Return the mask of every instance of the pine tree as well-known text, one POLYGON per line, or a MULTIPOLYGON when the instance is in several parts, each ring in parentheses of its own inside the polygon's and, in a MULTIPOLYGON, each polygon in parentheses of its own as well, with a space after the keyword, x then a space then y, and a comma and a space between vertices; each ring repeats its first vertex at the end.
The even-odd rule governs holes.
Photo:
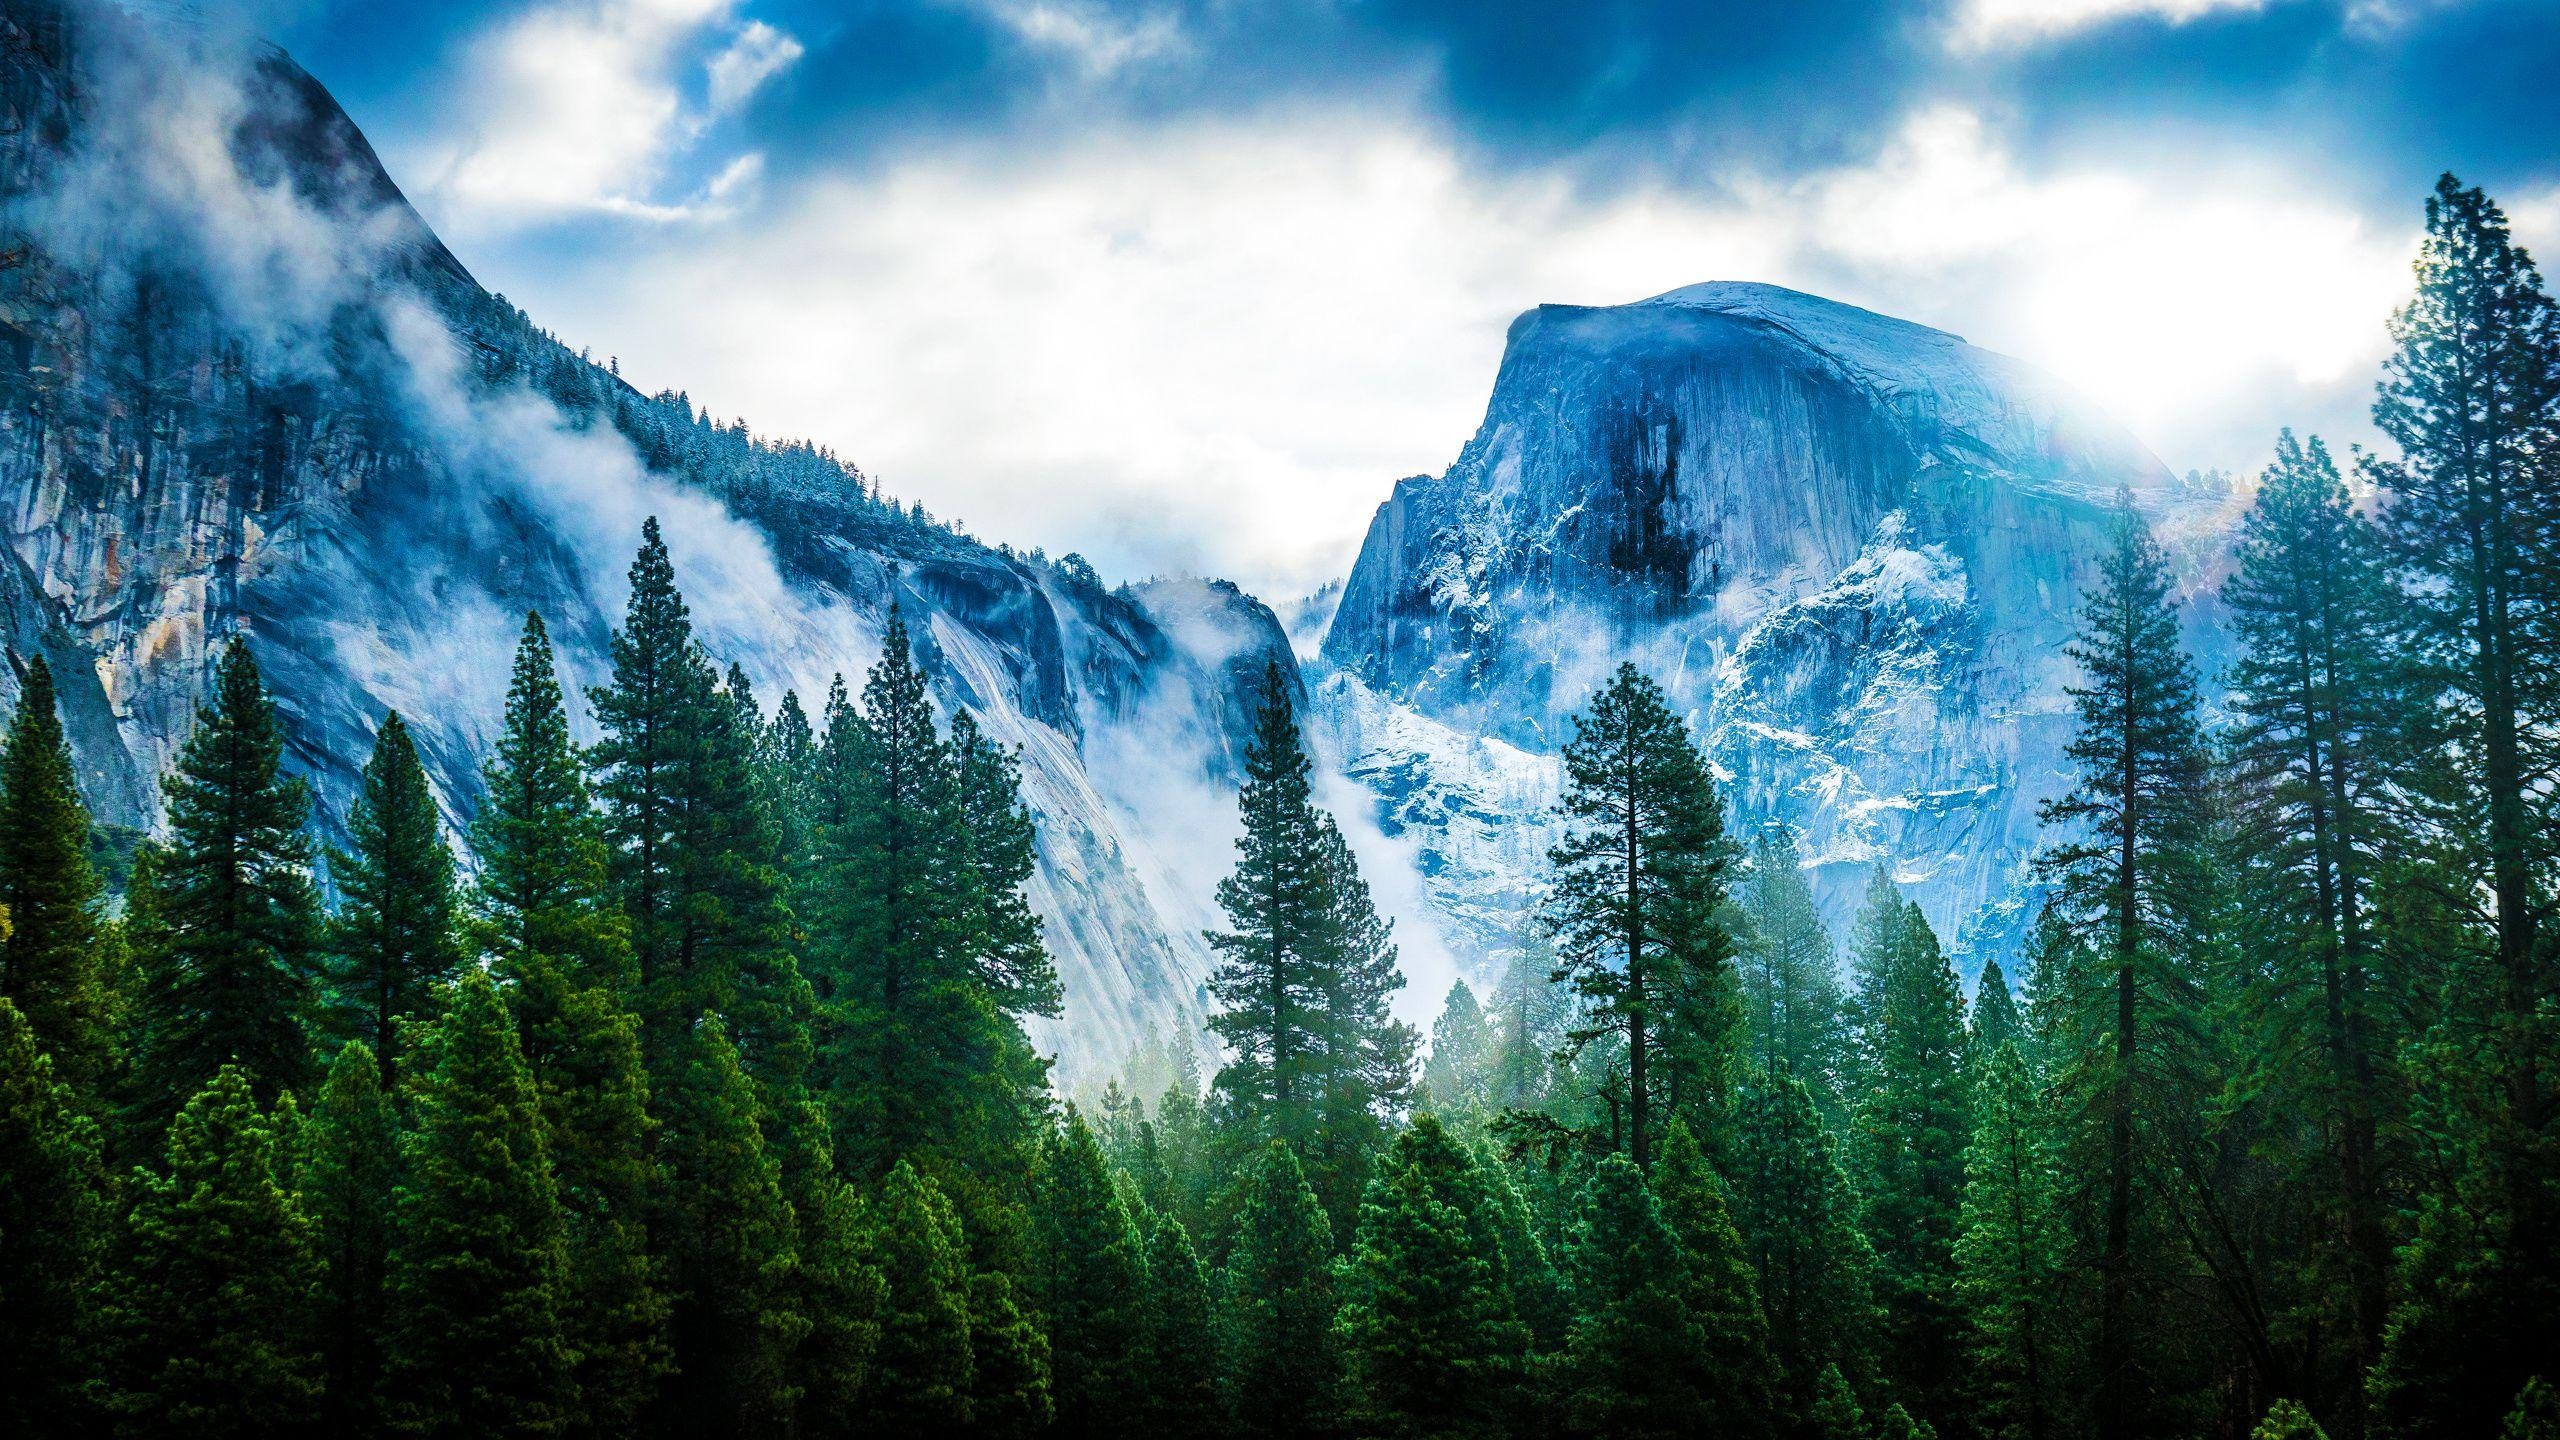
POLYGON ((1354 1244, 1341 1272, 1342 1298, 1334 1335, 1348 1372, 1351 1419, 1361 1435, 1396 1437, 1487 1432, 1499 1428, 1520 1361, 1520 1338, 1498 1266, 1499 1250, 1482 1251, 1465 1214, 1437 1196, 1419 1165, 1391 1166, 1370 1182, 1354 1244))
POLYGON ((1727 1181, 1735 1219, 1755 1271, 1785 1405, 1800 1412, 1817 1397, 1816 1383, 1825 1365, 1838 1365, 1851 1374, 1865 1374, 1876 1320, 1872 1295, 1873 1251, 1857 1225, 1858 1197, 1803 1082, 1780 1074, 1749 1085, 1737 1099, 1727 1181))
POLYGON ((1439 1019, 1433 1025, 1430 1051, 1422 1072, 1421 1089, 1431 1105, 1455 1117, 1482 1116, 1488 1112, 1492 1096, 1493 1031, 1473 989, 1460 980, 1453 982, 1439 1019))
POLYGON ((1875 1286, 1884 1314, 1887 1370, 1898 1392, 1931 1419, 1955 1415, 1959 1328, 1953 1305, 1954 1255, 1964 1183, 1964 1151, 1971 1127, 1965 1069, 1967 1037, 1960 983, 1917 907, 1895 898, 1905 912, 1898 936, 1862 997, 1859 1045, 1866 1082, 1854 1105, 1854 1147, 1865 1207, 1863 1225, 1876 1253, 1875 1286))
POLYGON ((1336 1310, 1331 1276, 1333 1252, 1331 1226, 1304 1172, 1285 1142, 1274 1140, 1251 1165, 1225 1274, 1230 1409, 1242 1434, 1293 1438, 1329 1433, 1338 1411, 1338 1360, 1330 1338, 1336 1310))
POLYGON ((2326 1434, 2302 1405, 2292 1399, 2280 1399, 2273 1404, 2252 1432, 2249 1440, 2327 1440, 2326 1434))
POLYGON ((1807 1432, 1811 1440, 1866 1440, 1870 1433, 1860 1404, 1839 1365, 1825 1365, 1818 1379, 1815 1399, 1807 1414, 1807 1432))
POLYGON ((1977 1062, 1986 1060, 2006 1044, 2024 1045, 2031 1044, 2009 982, 1995 957, 1985 961, 1969 1016, 1969 1052, 1977 1062))
POLYGON ((1103 1436, 1121 1433, 1142 1422, 1143 1356, 1147 1279, 1142 1238, 1116 1192, 1100 1149, 1080 1114, 1070 1107, 1063 1128, 1044 1146, 1037 1207, 1038 1271, 1037 1305, 1046 1319, 1057 1428, 1065 1436, 1103 1436))
POLYGON ((2538 1376, 2526 1380, 2501 1428, 2501 1440, 2560 1440, 2560 1396, 2549 1383, 2538 1376))
POLYGON ((1656 1166, 1654 1188, 1662 1217, 1680 1243, 1683 1300, 1696 1337, 1700 1371, 1699 1386, 1717 1434, 1741 1436, 1769 1435, 1776 1405, 1770 1382, 1773 1366, 1755 1272, 1731 1214, 1722 1185, 1684 1121, 1672 1122, 1656 1166))
MULTIPOLYGON (((1011 763, 969 730, 957 750, 936 729, 927 679, 916 660, 902 615, 892 607, 881 660, 867 676, 859 710, 841 699, 830 702, 815 893, 809 895, 814 984, 833 1021, 835 1040, 820 1070, 838 1125, 840 1158, 855 1176, 881 1176, 901 1158, 918 1157, 942 1174, 1021 1172, 1030 1165, 1045 1097, 1046 1067, 1022 1033, 1020 1015, 1045 1012, 1055 1003, 1054 979, 1019 894, 1027 853, 1011 763)), ((954 1196, 974 1213, 980 1208, 969 1195, 954 1196)))
POLYGON ((301 1086, 311 1075, 306 1032, 315 1010, 320 931, 319 900, 310 876, 307 788, 282 774, 283 732, 246 644, 235 641, 220 661, 212 703, 203 708, 166 784, 170 840, 149 866, 150 938, 136 953, 143 974, 135 1000, 140 1037, 133 1096, 136 1121, 145 1133, 156 1130, 224 1064, 235 1064, 256 1095, 301 1086))
POLYGON ((1980 1061, 1976 1083, 1975 1124, 1965 1156, 1966 1178, 1956 1259, 1955 1295, 1964 1315, 1979 1429, 1990 1440, 2041 1440, 2075 1431, 2063 1401, 2071 1351, 2065 1326, 2067 1283, 2052 1144, 2039 1113, 2036 1084, 2017 1041, 1998 1042, 1980 1061))
POLYGON ((401 1164, 398 1121, 370 1047, 358 1039, 341 1047, 303 1125, 295 1193, 313 1228, 322 1284, 320 1333, 325 1379, 325 1419, 331 1427, 350 1433, 378 1430, 386 1423, 382 1402, 385 1343, 390 1321, 387 1281, 396 1232, 392 1207, 401 1164))
POLYGON ((279 1139, 241 1066, 220 1066, 168 1126, 165 1173, 136 1171, 123 1260, 105 1291, 100 1322, 114 1354, 108 1403, 128 1433, 196 1437, 255 1437, 291 1432, 315 1420, 322 1392, 322 1366, 314 1332, 320 1283, 309 1221, 279 1172, 279 1139))
POLYGON ((1576 1315, 1563 1359, 1566 1420, 1574 1433, 1598 1436, 1683 1436, 1703 1432, 1711 1417, 1698 1336, 1685 1297, 1687 1277, 1677 1236, 1664 1221, 1642 1172, 1624 1155, 1603 1156, 1585 1183, 1569 1251, 1576 1315))
POLYGON ((665 1300, 647 1244, 648 1209, 658 1173, 650 1155, 650 1089, 642 1062, 639 1021, 624 999, 637 986, 626 921, 607 891, 605 842, 571 733, 550 645, 540 616, 529 615, 515 661, 504 724, 486 775, 487 796, 472 829, 483 866, 473 898, 474 935, 490 955, 534 1083, 563 1217, 568 1268, 561 1309, 563 1332, 576 1356, 578 1407, 572 1429, 584 1434, 627 1434, 635 1428, 668 1362, 665 1300))
POLYGON ((1145 1349, 1149 1405, 1143 1433, 1171 1440, 1207 1440, 1225 1433, 1228 1424, 1220 1395, 1218 1342, 1210 1284, 1189 1237, 1179 1218, 1159 1213, 1148 1236, 1147 1265, 1149 1283, 1145 1349))
POLYGON ((2552 968, 2544 932, 2555 846, 2547 776, 2560 745, 2560 562, 2560 314, 2497 204, 2447 174, 2428 202, 2415 296, 2392 320, 2394 345, 2373 415, 2400 458, 2369 460, 2369 472, 2392 492, 2384 522, 2403 580, 2397 591, 2445 733, 2435 738, 2449 771, 2437 807, 2458 871, 2451 883, 2487 892, 2475 933, 2449 938, 2486 961, 2486 994, 2464 994, 2416 1058, 2443 1057, 2454 1072, 2414 1078, 2445 1109, 2419 1117, 2452 1182, 2423 1198, 2375 1387, 2380 1416, 2399 1435, 2483 1434, 2497 1419, 2500 1400, 2549 1359, 2528 1340, 2560 1326, 2560 1146, 2554 1139, 2552 968))
POLYGON ((1590 1024, 1572 1035, 1577 1047, 1607 1032, 1625 1044, 1628 1150, 1640 1170, 1649 1168, 1657 1101, 1681 1113, 1720 1097, 1736 1042, 1730 944, 1716 913, 1725 901, 1726 850, 1722 806, 1703 755, 1654 682, 1629 663, 1574 721, 1574 738, 1563 755, 1567 789, 1560 809, 1573 830, 1549 855, 1557 875, 1547 911, 1562 963, 1589 1008, 1590 1024))
POLYGON ((787 1360, 809 1326, 794 1304, 797 1220, 784 1193, 781 1166, 766 1144, 755 1087, 718 1017, 705 1016, 675 1051, 679 1066, 664 1078, 659 1149, 663 1189, 652 1235, 665 1259, 674 1376, 660 1390, 654 1423, 663 1433, 749 1435, 780 1432, 791 1416, 787 1360))
POLYGON ((2299 443, 2283 432, 2239 542, 2239 568, 2222 592, 2245 650, 2232 675, 2241 722, 2227 744, 2243 943, 2256 958, 2226 1001, 2235 1044, 2246 1060, 2234 1083, 2235 1109, 2260 1111, 2272 1135, 2257 1142, 2261 1152, 2302 1148, 2275 1161, 2302 1207, 2335 1217, 2303 1237, 2319 1279, 2297 1298, 2278 1294, 2298 1324, 2338 1336, 2334 1354, 2311 1355, 2312 1384, 2351 1390, 2380 1355, 2390 1254, 2382 1141, 2395 1116, 2394 1009, 2377 984, 2376 881, 2410 851, 2390 795, 2409 793, 2409 731, 2422 711, 2410 684, 2401 608, 2379 533, 2357 513, 2322 442, 2299 443), (2327 1320, 2343 1308, 2354 1320, 2343 1328, 2327 1320), (2316 1133, 2293 1117, 2319 1117, 2316 1133))
POLYGON ((656 1054, 672 1041, 667 1038, 707 1008, 683 967, 688 915, 676 832, 689 772, 695 768, 713 684, 707 663, 693 642, 689 611, 675 585, 672 564, 653 516, 644 524, 642 545, 630 572, 630 597, 624 625, 612 638, 613 681, 592 698, 596 719, 605 736, 589 755, 603 812, 611 876, 629 920, 641 1005, 656 1054))
POLYGON ((534 1087, 523 1061, 512 1021, 488 976, 475 968, 450 989, 445 1016, 426 1035, 414 1080, 413 1122, 402 1141, 403 1174, 397 1192, 398 1241, 388 1287, 395 1323, 387 1386, 396 1427, 408 1433, 441 1435, 557 1435, 566 1427, 574 1407, 573 1354, 564 1341, 561 1312, 568 1271, 563 1225, 534 1087))
POLYGON ((2068 651, 2085 676, 2071 691, 2080 722, 2067 756, 2076 773, 2072 790, 2045 805, 2043 819, 2068 837, 2042 859, 2055 916, 2078 941, 2083 963, 2064 980, 2076 1018, 2061 1083, 2085 1099, 2096 1131, 2089 1169, 2101 1182, 2095 1415, 2102 1438, 2135 1434, 2148 1423, 2150 1384, 2136 1337, 2136 1207, 2150 1159, 2141 1146, 2147 1122, 2194 1106, 2182 1085, 2198 1012, 2195 957, 2214 884, 2205 859, 2204 756, 2198 732, 2195 673, 2180 647, 2164 558, 2127 498, 2083 606, 2078 637, 2068 651))
POLYGON ((0 764, 0 901, 9 922, 0 944, 0 998, 11 1000, 34 1032, 36 1045, 52 1059, 58 1080, 85 1094, 107 1071, 110 1047, 108 984, 100 965, 100 887, 89 860, 90 825, 57 709, 51 671, 40 656, 31 662, 21 681, 19 702, 0 764))
POLYGON ((969 1278, 969 1316, 974 1388, 970 1400, 970 1435, 1025 1440, 1046 1432, 1055 1415, 1047 1340, 1034 1320, 1017 1306, 1010 1277, 1001 1271, 982 1271, 969 1278))
POLYGON ((392 711, 381 725, 348 826, 355 850, 333 857, 332 870, 344 899, 329 928, 333 962, 328 979, 334 1030, 341 1036, 363 1041, 377 1058, 385 1088, 395 1086, 401 1068, 399 1022, 406 1017, 429 1017, 438 988, 453 977, 462 962, 457 933, 458 894, 452 853, 445 840, 432 791, 402 716, 392 711))
POLYGON ((1792 830, 1771 826, 1754 844, 1748 881, 1739 897, 1746 926, 1737 954, 1752 1063, 1765 1073, 1782 1067, 1805 1081, 1829 1116, 1838 1119, 1849 1039, 1832 940, 1805 881, 1792 830))
POLYGON ((87 1416, 79 1388, 85 1374, 88 1301, 110 1222, 99 1135, 73 1088, 59 1080, 35 1030, 8 997, 0 996, 0 1298, 0 1430, 22 1435, 75 1434, 87 1416))
POLYGON ((1548 1102, 1556 1074, 1555 1055, 1567 1042, 1573 1004, 1572 991, 1556 980, 1553 950, 1538 927, 1532 926, 1496 991, 1490 1012, 1495 1034, 1491 1087, 1493 1103, 1499 1111, 1533 1110, 1548 1102))
POLYGON ((810 1183, 807 1203, 794 1205, 800 1229, 795 1273, 799 1307, 811 1326, 792 1357, 793 1386, 803 1426, 856 1414, 876 1355, 887 1294, 885 1278, 871 1264, 869 1234, 873 1221, 856 1187, 833 1176, 831 1163, 810 1183))
POLYGON ((1228 1132, 1247 1146, 1280 1139, 1300 1156, 1328 1211, 1347 1229, 1364 1180, 1365 1163, 1411 1083, 1415 1036, 1389 1015, 1386 1001, 1400 982, 1391 945, 1340 831, 1311 801, 1311 762, 1302 743, 1286 676, 1275 659, 1265 669, 1245 760, 1237 866, 1216 891, 1232 929, 1207 935, 1220 958, 1209 987, 1219 1009, 1209 1023, 1229 1049, 1215 1084, 1228 1132))
POLYGON ((971 1341, 972 1291, 966 1244, 958 1217, 933 1181, 903 1160, 892 1168, 875 1207, 869 1237, 869 1263, 884 1278, 886 1301, 871 1375, 865 1391, 864 1412, 878 1433, 936 1437, 966 1434, 976 1384, 971 1341))

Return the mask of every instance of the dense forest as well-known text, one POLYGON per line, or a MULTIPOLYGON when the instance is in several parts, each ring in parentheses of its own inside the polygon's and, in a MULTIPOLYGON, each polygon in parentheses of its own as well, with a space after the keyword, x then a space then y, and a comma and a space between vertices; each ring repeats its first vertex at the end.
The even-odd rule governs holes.
POLYGON ((2445 179, 2374 410, 2395 451, 2341 463, 2317 440, 2280 439, 2220 591, 2242 658, 2207 678, 2184 655, 2170 567, 2128 502, 2083 600, 2070 785, 2047 807, 2046 904, 2019 984, 1989 964, 1970 1003, 1932 928, 1880 867, 1851 935, 1825 928, 1787 832, 1729 815, 1696 734, 1643 673, 1624 667, 1577 718, 1548 899, 1497 986, 1453 989, 1427 1040, 1392 1017, 1396 950, 1316 780, 1280 666, 1259 691, 1206 1034, 1152 1040, 1085 1106, 1064 1102, 1021 1023, 1063 1003, 1024 891, 1036 851, 1012 756, 934 699, 897 615, 861 689, 767 706, 698 642, 654 521, 644 535, 607 686, 573 700, 531 615, 470 835, 448 835, 403 718, 384 716, 344 851, 321 854, 251 642, 232 643, 165 790, 167 827, 123 864, 92 833, 43 662, 27 664, 0 779, 0 1430, 23 1435, 1029 1435, 1998 1437, 2560 1437, 2560 1136, 2554 770, 2560 763, 2560 317, 2491 201, 2445 179))

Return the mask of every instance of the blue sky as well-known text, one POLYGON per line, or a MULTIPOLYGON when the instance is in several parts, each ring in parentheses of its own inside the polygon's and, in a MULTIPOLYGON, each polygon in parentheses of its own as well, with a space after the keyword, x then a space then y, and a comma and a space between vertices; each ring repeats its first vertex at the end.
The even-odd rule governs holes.
POLYGON ((1538 301, 1620 302, 1703 279, 1771 279, 1928 322, 2053 368, 2123 417, 2175 468, 2254 469, 2283 423, 2358 442, 2386 316, 2404 286, 2426 186, 2447 167, 2504 199, 2529 243, 2560 246, 2560 6, 2544 0, 1807 0, 1773 4, 1584 0, 1135 0, 506 0, 286 0, 264 23, 355 113, 409 193, 482 279, 647 387, 672 386, 770 433, 814 436, 983 536, 1089 553, 1108 575, 1204 569, 1284 599, 1344 570, 1369 512, 1397 476, 1443 468, 1475 424, 1509 318, 1538 301))

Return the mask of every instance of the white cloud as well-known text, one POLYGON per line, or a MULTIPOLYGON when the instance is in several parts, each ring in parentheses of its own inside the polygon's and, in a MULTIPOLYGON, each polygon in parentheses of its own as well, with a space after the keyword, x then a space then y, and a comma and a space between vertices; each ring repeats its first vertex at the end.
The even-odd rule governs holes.
POLYGON ((978 7, 1028 45, 1066 56, 1089 79, 1105 78, 1132 64, 1179 53, 1185 45, 1178 19, 1170 10, 1153 10, 1127 18, 1092 0, 974 0, 978 7))
POLYGON ((2227 11, 2255 12, 2264 8, 2268 0, 1971 0, 1957 16, 1949 38, 1959 48, 1980 49, 2035 44, 2080 30, 2137 17, 2148 17, 2176 24, 2227 11))
POLYGON ((1298 113, 912 154, 892 166, 815 182, 740 225, 670 232, 644 249, 549 273, 535 307, 548 325, 614 354, 641 384, 674 386, 769 433, 815 437, 987 537, 1085 552, 1115 576, 1188 568, 1227 575, 1280 602, 1344 572, 1372 510, 1398 476, 1444 469, 1478 422, 1509 320, 1537 302, 1617 303, 1709 278, 1773 280, 1940 326, 2054 369, 2130 423, 2174 467, 2252 468, 2286 422, 2355 437, 2416 233, 2377 232, 2348 208, 2264 175, 2224 171, 2193 154, 2157 173, 2098 158, 2031 169, 1967 111, 1920 114, 1875 163, 1800 179, 1734 178, 1721 199, 1644 186, 1597 201, 1558 176, 1486 178, 1440 139, 1374 112, 1298 113))
MULTIPOLYGON (((736 22, 737 0, 554 0, 499 24, 470 47, 466 71, 453 82, 460 98, 446 110, 457 126, 430 147, 424 198, 440 219, 467 234, 582 212, 604 212, 662 221, 716 212, 727 191, 675 187, 673 174, 698 146, 712 122, 733 112, 804 53, 798 40, 760 21, 736 22), (697 82, 705 95, 699 106, 687 98, 697 82)), ((734 155, 717 164, 733 191, 743 158, 734 155)))

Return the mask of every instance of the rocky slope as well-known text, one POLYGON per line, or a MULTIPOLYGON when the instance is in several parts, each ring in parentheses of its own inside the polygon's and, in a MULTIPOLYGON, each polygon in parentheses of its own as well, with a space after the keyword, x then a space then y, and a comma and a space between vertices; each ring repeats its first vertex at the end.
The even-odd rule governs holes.
POLYGON ((2024 365, 1942 332, 1771 286, 1719 282, 1617 307, 1540 306, 1514 322, 1482 426, 1445 475, 1402 480, 1375 516, 1321 646, 1334 675, 1316 686, 1340 751, 1379 796, 1383 824, 1415 836, 1434 898, 1479 952, 1503 949, 1537 883, 1537 859, 1567 717, 1623 657, 1647 667, 1707 736, 1739 820, 1795 826, 1825 908, 1844 921, 1871 866, 1888 864, 1945 934, 1978 956, 2012 947, 2027 917, 2037 804, 2061 782, 2073 606, 2117 494, 2164 515, 2197 503, 2153 456, 2087 404, 2024 365))
POLYGON ((771 443, 696 410, 682 394, 641 395, 481 288, 409 207, 344 112, 288 59, 195 27, 29 0, 0 26, 0 529, 0 637, 13 661, 0 700, 14 700, 16 668, 41 652, 60 676, 87 797, 104 821, 143 828, 158 820, 157 778, 188 729, 218 647, 236 635, 252 644, 290 720, 294 764, 316 784, 324 829, 335 831, 382 715, 396 708, 412 721, 450 819, 461 826, 478 802, 476 762, 497 722, 514 635, 529 607, 545 613, 574 684, 597 684, 642 518, 660 514, 705 641, 772 699, 787 685, 814 699, 838 671, 860 679, 891 602, 906 606, 944 706, 967 706, 1000 741, 1020 746, 1042 854, 1035 892, 1068 992, 1068 1020, 1043 1035, 1075 1071, 1118 1060, 1147 1025, 1195 1025, 1205 965, 1196 904, 1158 854, 1194 854, 1231 780, 1243 674, 1287 647, 1275 616, 1232 588, 1196 582, 1107 590, 1084 564, 988 547, 887 498, 853 466, 808 445, 771 443))

